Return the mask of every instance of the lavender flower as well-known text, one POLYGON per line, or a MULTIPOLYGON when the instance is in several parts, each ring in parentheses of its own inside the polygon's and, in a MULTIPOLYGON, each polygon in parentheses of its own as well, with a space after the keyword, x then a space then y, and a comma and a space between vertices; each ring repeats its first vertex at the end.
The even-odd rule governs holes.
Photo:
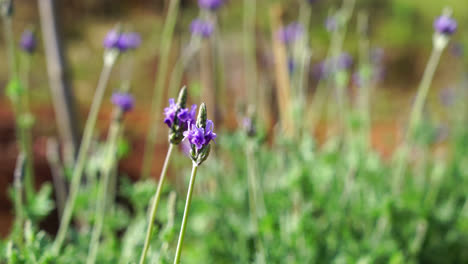
POLYGON ((198 5, 199 3, 200 8, 207 9, 213 11, 217 10, 218 9, 222 6, 224 1, 222 0, 198 0, 198 5))
POLYGON ((318 2, 318 0, 308 0, 306 1, 310 4, 314 4, 318 2))
POLYGON ((183 133, 188 129, 190 124, 195 122, 196 109, 197 107, 196 105, 192 105, 191 109, 185 108, 187 98, 186 91, 185 87, 179 92, 179 96, 177 104, 173 98, 169 99, 169 106, 164 109, 164 114, 165 116, 164 121, 170 129, 169 138, 170 142, 174 144, 178 144, 183 138, 183 133))
POLYGON ((164 109, 164 113, 165 117, 164 122, 170 128, 172 128, 176 114, 178 110, 178 107, 176 103, 174 98, 170 98, 169 101, 169 106, 164 109))
POLYGON ((352 67, 353 63, 353 59, 351 55, 349 53, 343 52, 338 57, 327 60, 325 60, 317 64, 313 67, 312 73, 316 79, 322 79, 327 78, 332 74, 334 73, 333 68, 336 67, 335 71, 342 71, 347 70, 352 67))
POLYGON ((463 57, 464 55, 464 48, 462 44, 460 43, 454 43, 451 48, 451 54, 456 57, 463 57))
POLYGON ((256 134, 256 130, 255 123, 253 119, 248 117, 244 117, 242 120, 242 126, 248 137, 254 137, 256 134))
POLYGON ((288 60, 288 70, 290 75, 293 74, 296 67, 294 59, 290 58, 288 60))
POLYGON ((455 32, 457 28, 457 23, 454 19, 449 16, 445 14, 435 19, 434 24, 434 30, 440 34, 449 36, 455 33, 455 32))
POLYGON ((118 107, 124 112, 126 112, 131 111, 134 107, 134 100, 133 96, 127 93, 125 93, 117 92, 113 94, 111 98, 112 103, 118 107))
POLYGON ((139 34, 135 32, 133 32, 123 33, 116 29, 112 29, 114 30, 109 31, 104 39, 103 44, 105 48, 110 49, 116 49, 120 51, 121 52, 123 52, 130 49, 136 49, 141 43, 141 38, 139 34))
POLYGON ((115 29, 109 31, 105 37, 103 43, 104 47, 108 49, 120 49, 120 45, 119 43, 121 36, 121 32, 115 29))
POLYGON ((448 107, 453 106, 455 102, 456 98, 456 96, 455 92, 453 88, 446 88, 442 90, 441 90, 439 94, 440 101, 443 106, 448 107))
POLYGON ((345 70, 350 68, 353 64, 353 60, 352 56, 348 53, 346 52, 342 52, 337 59, 336 64, 337 68, 340 70, 345 70))
POLYGON ((385 53, 384 49, 380 48, 375 48, 371 50, 370 59, 371 57, 371 63, 375 65, 379 65, 382 64, 385 56, 385 53))
POLYGON ((330 16, 326 18, 325 23, 325 28, 326 28, 328 32, 332 32, 336 30, 338 27, 337 18, 336 20, 335 16, 330 16))
POLYGON ((130 49, 132 50, 137 48, 140 46, 141 42, 141 37, 138 33, 134 32, 127 32, 129 33, 125 33, 121 34, 121 36, 118 42, 118 45, 121 50, 125 50, 130 49))
POLYGON ((167 124, 169 128, 172 128, 175 123, 175 121, 179 121, 179 126, 186 128, 188 127, 188 123, 190 122, 194 123, 195 121, 196 110, 197 106, 196 105, 192 105, 191 109, 185 108, 180 108, 179 104, 176 104, 174 99, 173 98, 169 99, 169 106, 164 109, 165 118, 163 122, 167 124), (177 115, 177 120, 176 118, 177 115))
POLYGON ((208 38, 213 34, 214 30, 214 26, 212 22, 206 20, 198 19, 194 19, 190 25, 190 30, 192 34, 192 35, 199 36, 204 38, 208 38))
POLYGON ((198 165, 199 165, 206 160, 210 152, 211 147, 210 142, 215 140, 217 136, 213 131, 214 125, 212 121, 207 119, 206 105, 203 103, 200 107, 200 109, 196 124, 192 123, 189 124, 189 129, 183 133, 184 137, 184 140, 188 140, 191 146, 191 159, 198 165))
POLYGON ((201 127, 199 127, 196 125, 192 123, 190 125, 190 129, 184 132, 184 139, 187 139, 190 144, 195 146, 197 150, 201 150, 202 148, 207 146, 210 142, 215 140, 217 136, 213 131, 214 126, 212 120, 207 120, 206 126, 205 128, 201 127))
POLYGON ((277 36, 280 41, 287 45, 292 43, 296 41, 301 37, 303 36, 304 32, 305 31, 303 26, 300 23, 294 22, 286 26, 279 29, 277 33, 277 36))
POLYGON ((33 31, 28 29, 24 31, 21 37, 20 44, 21 49, 30 54, 31 54, 35 51, 37 43, 36 41, 36 37, 33 31))

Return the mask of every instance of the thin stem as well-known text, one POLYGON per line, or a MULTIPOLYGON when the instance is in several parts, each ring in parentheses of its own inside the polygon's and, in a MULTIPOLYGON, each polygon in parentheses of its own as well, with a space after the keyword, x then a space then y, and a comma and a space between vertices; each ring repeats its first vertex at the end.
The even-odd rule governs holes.
POLYGON ((107 197, 109 185, 110 178, 113 171, 114 165, 116 161, 116 155, 117 141, 120 133, 122 110, 116 113, 116 116, 111 126, 109 131, 108 142, 108 149, 106 163, 104 164, 103 175, 100 184, 100 188, 98 196, 95 217, 96 221, 92 233, 88 256, 87 260, 87 264, 95 264, 100 243, 99 239, 101 235, 105 216, 106 212, 107 197))
POLYGON ((140 264, 144 264, 148 251, 150 242, 157 210, 159 205, 160 198, 162 193, 162 187, 164 183, 168 167, 174 146, 173 144, 170 144, 168 149, 159 180, 156 192, 154 197, 149 220, 148 227, 146 235, 145 242, 140 259, 140 264))
POLYGON ((7 15, 3 17, 4 31, 7 48, 8 60, 9 68, 9 74, 10 80, 16 78, 18 74, 17 63, 16 65, 15 48, 14 39, 12 25, 12 21, 11 16, 7 15))
POLYGON ((198 166, 194 162, 191 175, 189 185, 186 201, 185 205, 183 218, 180 232, 174 261, 174 264, 179 264, 180 262, 182 248, 183 242, 185 236, 187 221, 188 216, 190 208, 194 186, 198 166))
POLYGON ((73 211, 79 190, 81 180, 88 155, 88 152, 91 142, 99 111, 110 75, 116 58, 110 63, 105 62, 103 68, 98 84, 87 120, 81 144, 78 155, 76 164, 73 171, 69 195, 65 205, 59 228, 53 247, 53 252, 58 253, 62 246, 72 218, 73 211))
POLYGON ((244 0, 244 26, 243 30, 244 36, 244 42, 243 40, 244 48, 245 86, 247 90, 248 101, 248 105, 252 105, 256 107, 257 101, 256 89, 255 89, 257 81, 256 60, 255 47, 256 43, 255 36, 256 8, 256 1, 248 0, 244 0))
POLYGON ((187 47, 183 52, 181 57, 179 58, 174 67, 173 71, 171 75, 169 93, 170 96, 176 94, 176 89, 181 87, 181 82, 183 74, 186 68, 190 62, 199 50, 200 50, 201 38, 194 36, 196 37, 192 37, 187 47))
POLYGON ((264 205, 263 196, 261 192, 261 188, 258 188, 258 182, 256 168, 256 161, 254 153, 254 142, 249 142, 246 147, 246 151, 248 174, 248 186, 251 220, 253 228, 254 233, 256 237, 255 241, 257 249, 261 255, 262 259, 265 259, 265 254, 263 244, 260 237, 258 237, 258 226, 259 220, 261 216, 264 212, 264 205))
MULTIPOLYGON (((29 121, 25 124, 18 124, 23 127, 19 129, 23 129, 23 147, 26 157, 26 176, 25 180, 27 188, 28 197, 32 197, 34 190, 35 183, 34 170, 34 161, 33 144, 32 125, 29 121)), ((31 114, 30 103, 30 95, 29 78, 30 72, 31 54, 24 54, 24 66, 22 70, 22 74, 23 78, 22 83, 24 86, 24 93, 20 102, 21 113, 20 115, 27 119, 32 118, 31 114)))
POLYGON ((363 12, 358 14, 358 32, 360 37, 359 40, 359 55, 360 59, 359 72, 360 76, 359 77, 361 82, 358 93, 359 99, 359 104, 360 114, 362 122, 362 127, 360 135, 361 136, 360 140, 364 150, 368 150, 370 139, 370 103, 369 101, 371 89, 370 77, 368 72, 371 71, 370 74, 374 75, 374 69, 371 68, 369 56, 369 40, 367 35, 368 21, 368 14, 363 12))
POLYGON ((15 213, 16 231, 18 235, 18 241, 19 245, 22 245, 23 241, 22 237, 23 231, 24 216, 23 201, 23 183, 22 185, 24 171, 25 157, 22 153, 20 153, 17 160, 16 167, 14 173, 14 177, 15 199, 15 213))
POLYGON ((396 168, 394 178, 394 193, 397 194, 400 192, 403 176, 405 172, 407 164, 407 159, 412 146, 412 142, 411 138, 414 134, 415 129, 419 127, 425 102, 433 79, 443 51, 441 48, 433 48, 432 52, 425 70, 416 95, 415 101, 412 108, 408 127, 399 150, 398 156, 396 158, 396 168))
POLYGON ((157 75, 154 89, 150 115, 151 114, 150 128, 145 143, 145 149, 143 158, 142 171, 141 177, 144 179, 148 178, 150 173, 155 150, 155 146, 157 138, 157 129, 159 124, 158 120, 163 97, 164 86, 168 69, 168 65, 174 30, 178 14, 178 8, 180 0, 171 0, 162 35, 160 51, 161 56, 159 69, 157 75))
POLYGON ((305 90, 307 86, 307 79, 305 73, 308 72, 310 59, 309 36, 308 32, 309 28, 311 13, 311 5, 305 1, 301 1, 301 5, 300 9, 299 20, 301 24, 305 28, 304 36, 298 41, 297 41, 293 47, 293 59, 295 64, 296 60, 298 64, 297 71, 293 75, 293 89, 295 93, 294 98, 295 103, 291 104, 295 106, 294 113, 294 117, 295 125, 298 129, 299 134, 304 132, 305 128, 303 120, 303 114, 305 106, 305 102, 306 94, 305 90))

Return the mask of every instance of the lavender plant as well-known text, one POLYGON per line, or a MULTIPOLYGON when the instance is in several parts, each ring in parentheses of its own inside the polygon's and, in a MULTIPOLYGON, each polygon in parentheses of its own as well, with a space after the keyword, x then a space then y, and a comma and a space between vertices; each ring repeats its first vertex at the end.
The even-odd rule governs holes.
POLYGON ((163 185, 165 181, 167 171, 174 146, 180 143, 191 124, 195 123, 195 112, 197 107, 196 105, 192 105, 191 109, 186 108, 187 96, 187 88, 183 87, 179 93, 177 104, 174 99, 169 99, 169 107, 164 108, 164 113, 165 117, 164 122, 169 128, 169 146, 159 180, 155 195, 154 196, 149 217, 149 219, 145 242, 140 259, 140 264, 144 264, 149 249, 154 223, 162 192, 163 185))
POLYGON ((209 156, 211 148, 210 142, 215 140, 217 136, 213 131, 214 125, 212 121, 207 119, 207 114, 206 105, 202 102, 199 112, 196 123, 189 123, 189 129, 183 133, 184 139, 189 141, 191 145, 191 158, 193 163, 185 206, 177 247, 174 260, 174 264, 180 263, 181 253, 187 225, 187 221, 191 203, 196 176, 198 168, 209 156))
POLYGON ((75 166, 73 170, 72 179, 70 185, 70 192, 65 205, 58 232, 54 244, 53 251, 57 254, 60 250, 64 242, 72 218, 76 200, 80 187, 81 180, 86 163, 89 149, 94 131, 98 115, 110 75, 119 54, 132 47, 132 45, 128 46, 129 42, 125 40, 119 27, 110 31, 104 39, 103 44, 104 48, 103 67, 101 74, 89 113, 75 166))
POLYGON ((440 17, 436 18, 434 22, 433 49, 417 91, 416 97, 410 113, 408 127, 401 146, 396 155, 396 168, 394 178, 394 191, 397 195, 401 187, 402 178, 406 168, 408 153, 412 148, 414 140, 414 134, 420 125, 422 116, 423 108, 436 70, 442 54, 450 40, 450 36, 456 32, 457 27, 457 23, 451 16, 451 10, 446 9, 440 17))
POLYGON ((110 210, 108 205, 106 209, 106 205, 109 200, 109 192, 111 181, 111 175, 115 166, 117 153, 117 143, 122 125, 123 115, 133 109, 134 105, 134 99, 130 94, 124 93, 114 93, 112 97, 112 103, 116 106, 116 110, 114 113, 114 117, 108 133, 107 150, 106 158, 104 161, 101 178, 99 185, 99 190, 96 208, 94 228, 93 228, 87 261, 88 264, 92 264, 96 262, 97 253, 99 249, 101 235, 106 212, 110 210))

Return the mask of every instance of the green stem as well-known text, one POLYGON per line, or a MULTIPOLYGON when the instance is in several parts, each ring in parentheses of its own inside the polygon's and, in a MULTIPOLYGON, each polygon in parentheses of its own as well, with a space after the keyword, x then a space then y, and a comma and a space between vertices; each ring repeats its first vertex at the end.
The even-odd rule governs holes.
POLYGON ((248 0, 244 0, 244 30, 243 28, 244 36, 244 50, 245 84, 247 91, 248 101, 247 103, 256 107, 258 98, 256 93, 257 89, 255 89, 257 81, 256 63, 255 44, 255 33, 256 11, 256 1, 248 0))
MULTIPOLYGON (((118 53, 113 54, 109 53, 106 55, 112 56, 109 60, 105 60, 103 68, 89 113, 84 132, 75 167, 74 168, 71 181, 69 195, 65 205, 63 214, 55 241, 53 247, 53 252, 58 254, 62 246, 71 221, 75 204, 79 190, 81 180, 88 155, 88 152, 91 142, 99 111, 110 75, 118 53)), ((105 51, 108 52, 114 52, 112 51, 105 51)))
POLYGON ((87 260, 87 264, 95 264, 97 255, 100 244, 100 238, 106 212, 106 205, 108 200, 107 198, 110 178, 116 161, 116 156, 117 140, 120 133, 122 112, 120 109, 116 114, 116 116, 110 128, 108 138, 108 149, 106 163, 104 164, 103 175, 100 184, 100 188, 98 196, 95 217, 95 224, 92 233, 91 240, 89 248, 89 252, 87 260))
MULTIPOLYGON (((33 195, 35 183, 34 168, 33 142, 32 127, 33 123, 28 123, 31 121, 28 121, 27 124, 23 124, 23 140, 24 150, 26 157, 26 174, 25 181, 26 183, 27 197, 31 198, 33 195)), ((24 92, 22 100, 20 101, 22 105, 21 110, 21 115, 28 119, 33 118, 31 114, 30 103, 30 90, 29 83, 30 69, 31 55, 25 54, 23 73, 23 78, 22 82, 24 86, 24 92)))
POLYGON ((174 261, 174 264, 179 264, 180 262, 182 248, 183 242, 185 236, 187 221, 188 216, 192 199, 192 197, 194 186, 198 165, 197 166, 194 162, 191 175, 189 185, 186 201, 185 205, 183 218, 180 232, 174 261))
POLYGON ((174 67, 169 85, 170 85, 169 91, 169 95, 175 95, 177 89, 181 87, 182 76, 186 68, 195 55, 200 49, 201 43, 201 39, 198 37, 192 37, 192 38, 187 48, 179 59, 174 67))
POLYGON ((263 195, 261 193, 261 188, 258 188, 258 182, 256 170, 256 165, 254 151, 254 142, 249 142, 246 147, 246 151, 248 174, 248 186, 251 220, 254 234, 256 238, 255 241, 257 249, 259 252, 262 259, 265 259, 265 254, 263 244, 261 239, 258 235, 258 225, 261 215, 263 215, 264 207, 263 195))
POLYGON ((368 150, 370 141, 370 124, 371 120, 370 115, 370 103, 369 101, 371 89, 371 80, 370 80, 375 73, 370 63, 369 54, 369 40, 367 35, 368 21, 368 14, 363 12, 358 14, 359 49, 359 59, 360 63, 359 68, 359 72, 361 81, 361 85, 359 88, 358 96, 359 104, 359 110, 362 126, 360 136, 360 140, 364 151, 368 150))
POLYGON ((25 157, 21 152, 18 157, 14 174, 15 201, 15 215, 16 229, 15 231, 18 235, 17 240, 18 238, 18 243, 21 247, 23 243, 22 235, 23 233, 24 214, 23 203, 23 183, 22 185, 23 178, 25 157))
POLYGON ((303 37, 294 45, 293 56, 294 63, 298 63, 297 71, 293 75, 293 89, 294 93, 292 105, 295 105, 294 114, 294 121, 299 135, 303 134, 306 127, 303 121, 303 116, 305 104, 307 81, 306 72, 308 72, 310 59, 309 36, 308 32, 309 28, 311 13, 311 5, 305 1, 301 1, 301 4, 299 18, 300 23, 304 26, 305 32, 303 37))
POLYGON ((149 247, 155 219, 157 210, 159 205, 160 198, 162 193, 162 187, 164 183, 168 167, 174 146, 173 144, 170 144, 168 150, 163 166, 159 180, 156 192, 154 197, 149 220, 148 227, 146 235, 145 242, 140 259, 140 264, 144 264, 148 251, 149 247))
POLYGON ((141 177, 144 179, 148 178, 150 173, 155 151, 155 146, 157 138, 157 129, 159 125, 158 120, 163 97, 164 86, 168 69, 168 65, 174 30, 178 14, 178 8, 180 0, 171 0, 162 35, 160 51, 161 58, 154 89, 150 115, 151 113, 150 128, 145 143, 145 149, 143 158, 142 171, 141 177))
MULTIPOLYGON (((13 102, 15 109, 18 143, 20 149, 26 156, 26 166, 25 189, 28 199, 32 197, 34 191, 33 170, 33 158, 31 145, 32 141, 29 129, 26 128, 18 122, 25 114, 29 114, 28 97, 27 90, 24 99, 25 105, 22 105, 21 100, 13 102)), ((12 18, 8 15, 4 15, 3 18, 4 31, 7 49, 9 74, 10 81, 18 78, 18 70, 16 58, 15 44, 13 31, 12 18)), ((29 73, 29 59, 27 62, 26 77, 29 73)), ((23 85, 27 85, 26 81, 23 85)))
POLYGON ((18 72, 15 54, 15 46, 13 33, 12 24, 12 20, 11 16, 3 16, 4 31, 7 48, 7 50, 9 69, 9 75, 10 79, 14 79, 18 76, 18 72))
POLYGON ((396 158, 396 168, 394 178, 394 193, 398 194, 400 191, 404 174, 406 169, 408 156, 412 146, 411 136, 413 138, 415 130, 419 127, 425 102, 436 70, 440 60, 440 58, 444 49, 435 47, 432 51, 431 55, 425 70, 417 92, 414 104, 413 104, 410 116, 408 128, 403 139, 402 145, 400 147, 398 155, 396 158))

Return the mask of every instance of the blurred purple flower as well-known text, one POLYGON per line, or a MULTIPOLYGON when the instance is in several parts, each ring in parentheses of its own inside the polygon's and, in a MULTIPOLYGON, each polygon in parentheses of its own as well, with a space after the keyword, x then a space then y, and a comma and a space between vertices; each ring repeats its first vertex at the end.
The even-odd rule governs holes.
POLYGON ((118 45, 121 50, 134 49, 138 48, 140 46, 141 42, 141 35, 135 32, 127 32, 129 33, 125 33, 121 34, 118 45))
POLYGON ((293 59, 291 58, 289 58, 288 61, 288 70, 290 75, 293 74, 293 73, 295 69, 295 63, 293 59))
POLYGON ((191 123, 190 125, 190 129, 184 132, 184 140, 187 138, 191 145, 195 146, 196 149, 199 150, 206 146, 210 143, 210 141, 214 140, 217 136, 213 131, 214 126, 212 121, 211 120, 207 120, 206 128, 201 127, 197 127, 195 124, 191 123))
POLYGON ((353 61, 352 57, 349 53, 343 52, 337 58, 320 62, 313 67, 312 73, 316 79, 321 79, 328 78, 329 75, 333 73, 333 67, 336 67, 336 70, 347 70, 352 67, 353 63, 353 61))
POLYGON ((354 86, 358 87, 362 87, 363 85, 363 78, 362 74, 358 71, 357 71, 353 73, 351 79, 354 86))
POLYGON ((111 100, 114 105, 120 108, 123 112, 127 112, 132 110, 134 106, 134 100, 133 96, 127 93, 126 93, 117 92, 112 95, 111 100))
POLYGON ((117 49, 121 52, 123 52, 130 49, 136 49, 141 43, 141 38, 139 34, 135 32, 123 33, 115 29, 114 29, 110 31, 109 31, 104 39, 103 44, 105 48, 110 49, 117 49))
POLYGON ((242 127, 246 133, 248 137, 254 137, 256 134, 256 128, 253 120, 251 119, 253 118, 245 117, 242 120, 242 127))
POLYGON ((280 28, 277 33, 277 36, 279 40, 285 44, 290 44, 294 42, 304 35, 304 31, 305 31, 303 26, 299 23, 295 22, 293 22, 284 27, 280 28))
POLYGON ((180 148, 183 154, 187 156, 187 157, 191 157, 191 145, 189 141, 182 141, 180 144, 180 148))
POLYGON ((33 31, 29 29, 28 29, 24 31, 21 37, 20 44, 21 49, 26 52, 30 54, 31 54, 35 51, 37 43, 36 42, 36 37, 33 31))
POLYGON ((434 24, 435 25, 433 25, 436 32, 437 32, 444 35, 450 35, 454 34, 457 28, 457 23, 454 19, 447 15, 443 15, 435 19, 434 24))
POLYGON ((306 1, 310 4, 314 4, 318 2, 318 0, 308 0, 306 1))
POLYGON ((379 65, 383 63, 384 58, 385 54, 385 52, 383 48, 378 47, 371 50, 370 59, 371 59, 371 63, 375 65, 379 65))
POLYGON ((120 41, 121 33, 118 31, 114 29, 110 31, 109 31, 105 37, 103 43, 104 47, 108 49, 120 49, 119 42, 120 41))
POLYGON ((327 62, 326 64, 325 60, 314 65, 313 70, 312 68, 312 73, 315 79, 316 78, 318 80, 327 78, 329 72, 329 68, 327 62))
POLYGON ((214 26, 212 22, 206 20, 198 19, 194 19, 190 25, 190 30, 193 35, 199 36, 204 38, 208 38, 209 37, 213 34, 214 30, 214 26))
POLYGON ((454 89, 450 88, 445 88, 440 91, 439 96, 440 101, 443 106, 448 107, 452 106, 454 104, 456 97, 454 89))
POLYGON ((214 11, 218 9, 222 6, 224 1, 222 0, 198 0, 199 7, 205 9, 206 9, 214 11))
POLYGON ((464 48, 462 44, 460 43, 454 43, 451 48, 451 52, 453 56, 458 57, 463 57, 464 53, 464 48))
POLYGON ((339 70, 345 70, 350 68, 353 64, 353 60, 352 56, 348 53, 346 52, 342 52, 337 59, 336 66, 339 70))
POLYGON ((325 28, 326 28, 328 32, 332 32, 336 30, 338 27, 337 18, 336 20, 335 16, 330 16, 326 18, 325 23, 325 28))

